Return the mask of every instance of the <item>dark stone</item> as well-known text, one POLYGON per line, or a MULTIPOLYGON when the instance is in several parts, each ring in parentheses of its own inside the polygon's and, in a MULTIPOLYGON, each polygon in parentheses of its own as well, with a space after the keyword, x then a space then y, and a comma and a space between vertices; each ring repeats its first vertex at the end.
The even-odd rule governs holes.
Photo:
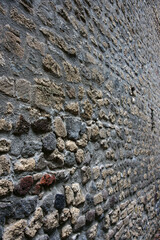
POLYGON ((62 210, 65 206, 65 196, 62 194, 56 194, 54 206, 57 210, 62 210))
POLYGON ((91 222, 95 220, 95 210, 93 209, 94 210, 89 210, 86 214, 86 220, 87 222, 91 222))
POLYGON ((69 117, 65 119, 67 132, 68 138, 72 140, 76 140, 79 139, 80 136, 79 136, 81 129, 81 121, 77 118, 69 117))
POLYGON ((12 209, 12 204, 7 202, 0 202, 0 225, 3 225, 5 221, 5 218, 8 217, 12 216, 13 208, 12 209))
POLYGON ((90 207, 94 205, 93 196, 89 194, 86 194, 86 204, 90 206, 90 207))
POLYGON ((75 159, 75 154, 71 152, 67 151, 65 159, 65 166, 69 167, 73 167, 76 162, 75 159))
POLYGON ((43 234, 45 235, 37 236, 35 240, 49 240, 49 236, 47 234, 43 234))
POLYGON ((21 219, 27 217, 33 212, 34 212, 36 207, 37 201, 37 197, 29 197, 31 198, 23 199, 19 200, 14 202, 13 211, 13 218, 17 219, 21 219))
POLYGON ((86 133, 87 129, 86 126, 87 126, 85 122, 82 122, 81 125, 80 135, 84 135, 82 134, 86 133))
POLYGON ((37 119, 39 120, 35 121, 31 124, 32 130, 36 133, 45 133, 51 131, 51 119, 49 118, 40 118, 42 119, 37 119))
POLYGON ((34 156, 34 155, 37 151, 41 150, 42 146, 42 143, 37 141, 26 141, 24 144, 24 146, 22 150, 22 156, 27 158, 33 156, 34 156))
POLYGON ((86 223, 86 219, 84 215, 83 215, 79 217, 75 226, 74 227, 75 232, 76 231, 83 227, 86 223))
POLYGON ((50 133, 47 135, 42 139, 43 149, 44 152, 53 152, 51 151, 55 150, 56 146, 56 137, 54 133, 50 133))
POLYGON ((33 177, 31 176, 27 176, 21 179, 19 184, 14 187, 14 193, 17 195, 24 196, 28 193, 31 188, 33 184, 33 177))
POLYGON ((18 121, 16 124, 15 130, 14 130, 13 134, 18 135, 19 135, 23 134, 28 133, 30 125, 24 118, 21 114, 18 121))
POLYGON ((3 232, 3 228, 4 227, 0 226, 0 240, 2 240, 3 232))
POLYGON ((41 207, 43 209, 44 213, 47 213, 53 210, 53 195, 52 194, 48 194, 48 195, 44 197, 41 207))

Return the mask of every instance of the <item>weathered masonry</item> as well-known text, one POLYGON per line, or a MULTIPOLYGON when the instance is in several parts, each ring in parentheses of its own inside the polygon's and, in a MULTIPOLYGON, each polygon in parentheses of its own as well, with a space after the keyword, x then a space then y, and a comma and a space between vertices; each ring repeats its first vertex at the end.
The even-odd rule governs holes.
POLYGON ((62 239, 75 240, 150 240, 159 226, 160 206, 160 7, 159 0, 0 0, 0 7, 0 239, 7 240, 58 240, 62 239))

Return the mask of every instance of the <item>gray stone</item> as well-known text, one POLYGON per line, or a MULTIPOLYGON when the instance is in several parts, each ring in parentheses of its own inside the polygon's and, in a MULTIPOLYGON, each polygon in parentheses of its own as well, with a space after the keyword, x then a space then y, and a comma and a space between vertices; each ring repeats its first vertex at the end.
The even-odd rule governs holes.
POLYGON ((48 134, 44 137, 42 139, 43 148, 44 152, 53 152, 51 151, 55 150, 56 146, 56 137, 54 133, 50 133, 48 134))
POLYGON ((36 240, 49 240, 49 236, 47 234, 43 234, 45 235, 38 236, 34 239, 36 240))
POLYGON ((81 129, 81 123, 80 119, 71 117, 69 117, 65 118, 67 132, 68 138, 72 140, 75 140, 79 139, 80 135, 79 137, 81 129))
POLYGON ((48 213, 49 211, 53 210, 54 198, 53 194, 49 193, 51 194, 49 194, 46 196, 44 198, 42 202, 41 208, 43 209, 44 213, 48 213))
POLYGON ((34 156, 34 155, 37 151, 41 150, 42 146, 42 143, 37 141, 28 141, 24 142, 24 147, 23 145, 22 153, 21 153, 23 157, 27 158, 33 156, 34 156))
POLYGON ((75 226, 74 227, 75 232, 76 231, 83 227, 86 223, 86 219, 84 215, 80 216, 77 220, 77 222, 75 226))
POLYGON ((91 210, 89 210, 86 214, 86 220, 87 222, 91 222, 95 220, 95 210, 93 209, 91 210))
POLYGON ((24 145, 23 141, 20 139, 18 138, 20 137, 17 137, 13 139, 11 146, 11 153, 12 155, 17 157, 18 156, 21 154, 22 149, 24 145))
POLYGON ((76 162, 75 159, 75 154, 71 152, 67 151, 65 157, 65 162, 64 160, 65 166, 69 167, 73 167, 76 162))

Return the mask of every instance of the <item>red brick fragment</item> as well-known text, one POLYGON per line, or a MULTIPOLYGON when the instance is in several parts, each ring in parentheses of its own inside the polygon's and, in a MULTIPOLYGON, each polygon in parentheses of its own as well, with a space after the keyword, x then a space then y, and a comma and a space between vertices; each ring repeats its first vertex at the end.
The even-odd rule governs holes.
POLYGON ((27 194, 31 188, 33 184, 33 177, 31 176, 27 176, 21 179, 19 184, 17 184, 14 188, 14 193, 17 195, 23 196, 27 194))

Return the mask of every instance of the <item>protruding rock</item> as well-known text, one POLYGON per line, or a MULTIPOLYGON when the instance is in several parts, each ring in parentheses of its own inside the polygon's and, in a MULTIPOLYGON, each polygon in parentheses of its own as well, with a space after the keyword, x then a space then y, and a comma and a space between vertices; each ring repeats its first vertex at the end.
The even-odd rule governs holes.
POLYGON ((49 155, 51 156, 48 157, 48 160, 52 162, 52 166, 50 165, 47 166, 52 167, 52 169, 62 167, 64 164, 64 154, 61 153, 57 150, 59 149, 55 149, 53 153, 49 155))
POLYGON ((65 155, 65 166, 69 167, 73 167, 75 164, 75 154, 72 152, 67 151, 65 155))
POLYGON ((65 206, 65 196, 62 194, 56 194, 55 198, 55 202, 54 205, 57 210, 62 210, 65 206))
POLYGON ((31 125, 32 128, 35 133, 45 133, 51 131, 51 119, 49 118, 43 118, 39 119, 33 122, 31 125))
POLYGON ((69 206, 73 201, 74 199, 74 193, 70 186, 65 185, 67 186, 65 186, 65 191, 66 201, 69 206))
POLYGON ((66 142, 66 149, 72 152, 76 152, 77 148, 78 148, 74 141, 69 140, 67 141, 66 142))
POLYGON ((61 213, 60 218, 61 223, 62 222, 66 222, 71 216, 70 210, 68 208, 64 208, 61 213))
POLYGON ((47 54, 43 60, 43 64, 45 69, 51 72, 58 77, 61 77, 62 75, 61 69, 58 63, 53 59, 51 55, 47 54))
POLYGON ((11 142, 3 138, 1 138, 0 141, 0 152, 9 152, 11 146, 11 142))
POLYGON ((50 133, 47 135, 42 139, 43 149, 45 152, 53 152, 51 151, 55 150, 56 146, 56 137, 54 133, 50 133))
POLYGON ((1 155, 0 158, 0 176, 5 175, 9 173, 10 173, 10 164, 9 157, 6 155, 1 155))
POLYGON ((66 121, 66 126, 68 138, 72 140, 76 140, 79 139, 79 135, 81 130, 81 122, 79 118, 68 117, 64 120, 66 121))
POLYGON ((22 240, 24 236, 24 232, 27 225, 27 221, 23 219, 22 219, 18 221, 14 223, 13 223, 8 227, 4 230, 3 239, 4 240, 14 240, 14 239, 18 240, 22 240))
POLYGON ((97 232, 98 223, 95 224, 88 229, 87 234, 88 239, 91 240, 95 239, 97 232))
POLYGON ((65 148, 65 144, 63 139, 59 137, 57 140, 57 147, 59 151, 63 151, 65 148))
POLYGON ((30 158, 28 159, 20 159, 16 162, 14 166, 14 170, 17 172, 29 171, 33 171, 35 167, 35 160, 34 158, 30 158))
POLYGON ((78 115, 79 113, 79 104, 77 103, 70 103, 66 105, 65 108, 66 111, 72 113, 74 115, 78 115))
POLYGON ((46 231, 55 229, 56 228, 59 226, 59 217, 58 210, 55 211, 46 216, 44 220, 44 228, 46 231))
POLYGON ((77 222, 75 226, 74 227, 75 232, 77 230, 78 230, 84 226, 85 226, 86 222, 86 220, 85 215, 80 216, 77 220, 77 222))
POLYGON ((84 184, 88 182, 90 180, 91 176, 91 168, 88 166, 84 166, 81 168, 82 178, 82 183, 84 184))
POLYGON ((13 133, 16 135, 20 135, 23 134, 28 133, 30 124, 28 123, 22 115, 21 116, 20 114, 19 119, 16 124, 16 126, 13 133))
POLYGON ((42 227, 43 223, 42 218, 43 220, 43 212, 41 208, 39 208, 41 207, 37 208, 35 212, 33 217, 31 219, 26 229, 25 230, 25 234, 28 236, 33 238, 39 229, 42 227))
POLYGON ((69 237, 72 232, 72 228, 71 225, 67 224, 69 225, 64 226, 62 229, 62 234, 61 232, 62 239, 64 239, 68 237, 69 237))
POLYGON ((5 196, 13 192, 13 183, 10 181, 5 179, 1 179, 0 182, 0 197, 3 196, 5 196))
POLYGON ((3 131, 10 131, 12 129, 12 125, 11 122, 7 122, 6 120, 2 118, 1 120, 0 118, 0 132, 3 131))
POLYGON ((55 128, 55 132, 57 136, 62 137, 62 138, 67 136, 66 128, 61 118, 60 117, 56 117, 54 123, 55 128))
POLYGON ((84 160, 84 151, 82 149, 78 149, 75 155, 76 156, 76 160, 78 164, 81 164, 84 160))
POLYGON ((70 208, 71 216, 71 223, 74 224, 76 223, 80 213, 80 210, 78 208, 72 207, 70 208))

